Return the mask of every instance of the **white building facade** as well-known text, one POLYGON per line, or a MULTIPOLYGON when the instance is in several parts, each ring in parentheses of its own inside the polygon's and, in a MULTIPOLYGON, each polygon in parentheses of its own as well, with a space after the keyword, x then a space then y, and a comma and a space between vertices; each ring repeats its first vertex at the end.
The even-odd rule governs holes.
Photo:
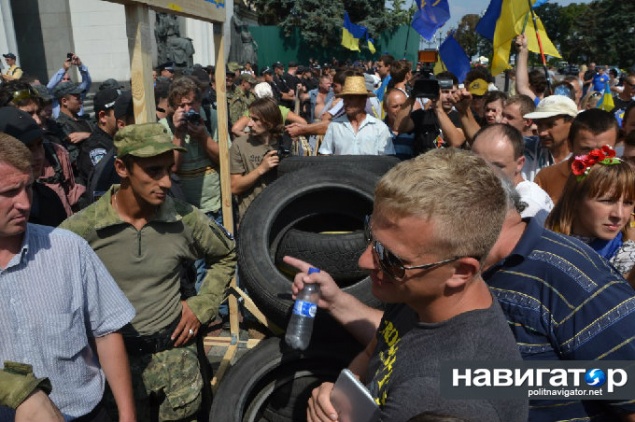
MULTIPOLYGON (((121 82, 130 81, 130 63, 124 5, 102 0, 0 0, 0 52, 4 54, 11 52, 16 54, 18 64, 27 74, 35 76, 44 83, 61 67, 69 52, 75 53, 88 68, 95 85, 109 78, 114 78, 121 82)), ((181 18, 181 35, 192 39, 195 50, 193 61, 204 66, 214 65, 216 61, 213 39, 213 25, 205 22, 188 18, 181 18)), ((226 57, 230 49, 230 19, 234 10, 232 0, 225 0, 226 22, 223 26, 225 44, 224 49, 226 57)), ((152 37, 153 55, 156 62, 156 43, 152 37)), ((154 23, 154 13, 150 20, 154 23)))

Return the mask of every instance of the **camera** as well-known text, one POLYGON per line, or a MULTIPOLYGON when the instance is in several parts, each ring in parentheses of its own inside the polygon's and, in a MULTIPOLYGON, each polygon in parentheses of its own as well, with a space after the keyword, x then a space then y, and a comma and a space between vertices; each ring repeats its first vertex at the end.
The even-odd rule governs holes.
POLYGON ((285 147, 282 145, 281 144, 278 148, 277 153, 278 157, 281 159, 285 158, 291 155, 291 153, 290 149, 285 147))
POLYGON ((440 89, 443 90, 449 90, 453 89, 454 84, 452 79, 439 79, 438 81, 440 89))
POLYGON ((439 81, 433 79, 421 78, 415 81, 412 91, 411 95, 417 98, 427 98, 431 100, 435 100, 439 98, 439 94, 440 86, 439 81))
POLYGON ((190 110, 184 113, 183 115, 186 121, 191 123, 198 124, 200 123, 201 116, 199 113, 192 109, 190 109, 190 110))

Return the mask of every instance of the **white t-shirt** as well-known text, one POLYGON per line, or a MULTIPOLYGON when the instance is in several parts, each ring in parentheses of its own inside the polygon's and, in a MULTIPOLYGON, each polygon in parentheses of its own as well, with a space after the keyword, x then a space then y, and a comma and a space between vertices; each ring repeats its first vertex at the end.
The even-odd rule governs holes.
POLYGON ((522 201, 527 205, 521 214, 522 218, 531 217, 535 217, 541 225, 543 225, 547 216, 554 206, 553 202, 550 197, 540 186, 533 182, 525 180, 516 185, 516 189, 520 196, 522 201))

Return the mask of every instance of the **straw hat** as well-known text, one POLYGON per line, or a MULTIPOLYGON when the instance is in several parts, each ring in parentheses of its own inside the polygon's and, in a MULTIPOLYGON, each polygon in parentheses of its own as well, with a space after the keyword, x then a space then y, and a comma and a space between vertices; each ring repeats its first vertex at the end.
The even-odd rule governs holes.
POLYGON ((375 97, 375 93, 369 92, 366 88, 365 80, 364 76, 348 76, 345 80, 345 82, 341 93, 336 95, 338 97, 342 97, 348 95, 362 95, 366 96, 375 97))

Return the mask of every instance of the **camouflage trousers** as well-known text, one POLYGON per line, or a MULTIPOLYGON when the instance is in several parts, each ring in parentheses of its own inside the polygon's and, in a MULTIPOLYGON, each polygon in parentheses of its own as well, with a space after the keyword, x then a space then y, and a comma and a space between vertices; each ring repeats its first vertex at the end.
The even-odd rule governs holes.
MULTIPOLYGON (((157 413, 152 407, 158 405, 158 417, 159 421, 196 421, 202 398, 201 390, 203 385, 196 349, 196 342, 187 346, 168 350, 157 353, 135 356, 129 355, 134 395, 138 422, 151 422, 151 415, 157 413)), ((111 411, 114 400, 109 392, 107 396, 107 406, 111 411)))

